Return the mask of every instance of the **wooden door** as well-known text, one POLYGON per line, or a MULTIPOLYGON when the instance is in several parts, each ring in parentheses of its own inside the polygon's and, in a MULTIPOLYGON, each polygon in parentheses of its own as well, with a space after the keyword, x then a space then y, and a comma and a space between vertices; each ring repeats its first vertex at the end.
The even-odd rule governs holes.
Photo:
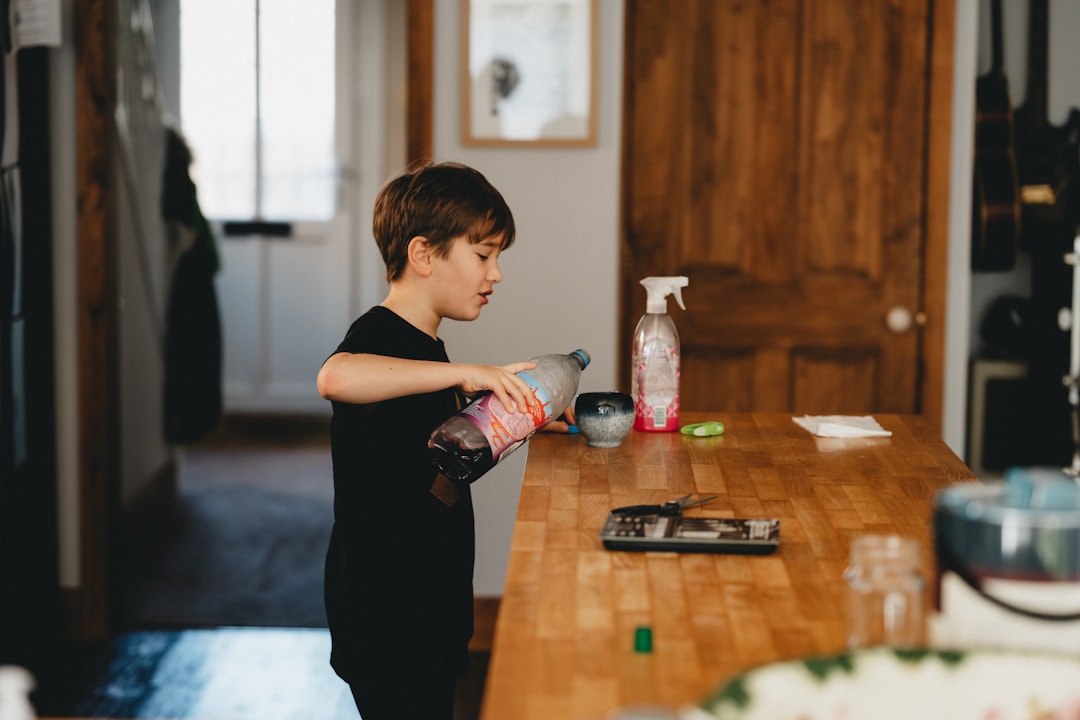
POLYGON ((941 243, 945 222, 938 194, 931 201, 928 176, 942 177, 941 165, 929 155, 939 129, 930 78, 951 73, 951 63, 934 62, 934 0, 778 0, 748 3, 741 0, 627 0, 622 345, 628 348, 646 296, 638 281, 648 275, 687 275, 686 312, 669 303, 682 343, 682 407, 687 410, 774 410, 813 413, 924 412, 921 366, 925 354, 923 321, 930 316, 938 333, 944 320, 925 306, 924 254, 930 240, 941 243))

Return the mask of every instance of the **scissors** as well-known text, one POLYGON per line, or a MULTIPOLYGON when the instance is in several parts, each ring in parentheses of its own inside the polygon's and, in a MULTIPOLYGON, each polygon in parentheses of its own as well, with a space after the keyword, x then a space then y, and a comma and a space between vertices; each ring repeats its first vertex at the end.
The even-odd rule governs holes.
POLYGON ((692 494, 687 494, 673 501, 666 502, 662 505, 635 505, 616 508, 611 511, 612 514, 637 516, 646 515, 680 516, 685 508, 694 507, 715 499, 716 495, 691 501, 692 494))

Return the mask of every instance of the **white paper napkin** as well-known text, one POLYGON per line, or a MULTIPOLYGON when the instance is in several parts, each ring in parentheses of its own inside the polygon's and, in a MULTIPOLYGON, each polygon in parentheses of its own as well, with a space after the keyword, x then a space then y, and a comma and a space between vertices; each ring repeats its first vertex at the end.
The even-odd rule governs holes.
POLYGON ((820 437, 840 437, 844 438, 859 437, 887 437, 892 435, 891 431, 886 430, 871 416, 853 416, 831 415, 829 416, 805 416, 792 418, 795 422, 813 434, 820 437))

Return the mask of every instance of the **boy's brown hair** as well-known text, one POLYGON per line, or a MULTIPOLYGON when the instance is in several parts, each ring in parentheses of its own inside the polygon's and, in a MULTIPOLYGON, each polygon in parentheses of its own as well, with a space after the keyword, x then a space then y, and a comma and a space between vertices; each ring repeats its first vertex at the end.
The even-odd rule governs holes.
POLYGON ((515 225, 511 211, 500 193, 477 170, 458 163, 427 164, 410 170, 386 184, 380 191, 374 204, 373 233, 386 266, 387 280, 391 282, 401 277, 407 264, 407 247, 412 238, 421 236, 427 239, 437 255, 446 257, 454 239, 464 236, 473 244, 492 237, 500 237, 502 250, 512 245, 515 237, 515 225))

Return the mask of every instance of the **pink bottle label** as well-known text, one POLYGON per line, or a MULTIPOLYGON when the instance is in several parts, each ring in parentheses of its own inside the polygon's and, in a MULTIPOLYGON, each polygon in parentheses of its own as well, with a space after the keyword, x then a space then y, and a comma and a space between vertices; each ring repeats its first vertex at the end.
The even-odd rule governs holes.
POLYGON ((640 396, 635 399, 635 412, 634 429, 649 432, 671 432, 679 429, 679 398, 677 394, 670 404, 664 405, 650 405, 646 403, 644 398, 640 396))
POLYGON ((498 463, 503 456, 507 455, 523 443, 552 418, 550 400, 546 392, 526 373, 518 373, 530 386, 538 405, 532 408, 526 408, 520 412, 510 412, 494 394, 486 395, 462 410, 462 414, 483 432, 491 447, 493 463, 498 463))

